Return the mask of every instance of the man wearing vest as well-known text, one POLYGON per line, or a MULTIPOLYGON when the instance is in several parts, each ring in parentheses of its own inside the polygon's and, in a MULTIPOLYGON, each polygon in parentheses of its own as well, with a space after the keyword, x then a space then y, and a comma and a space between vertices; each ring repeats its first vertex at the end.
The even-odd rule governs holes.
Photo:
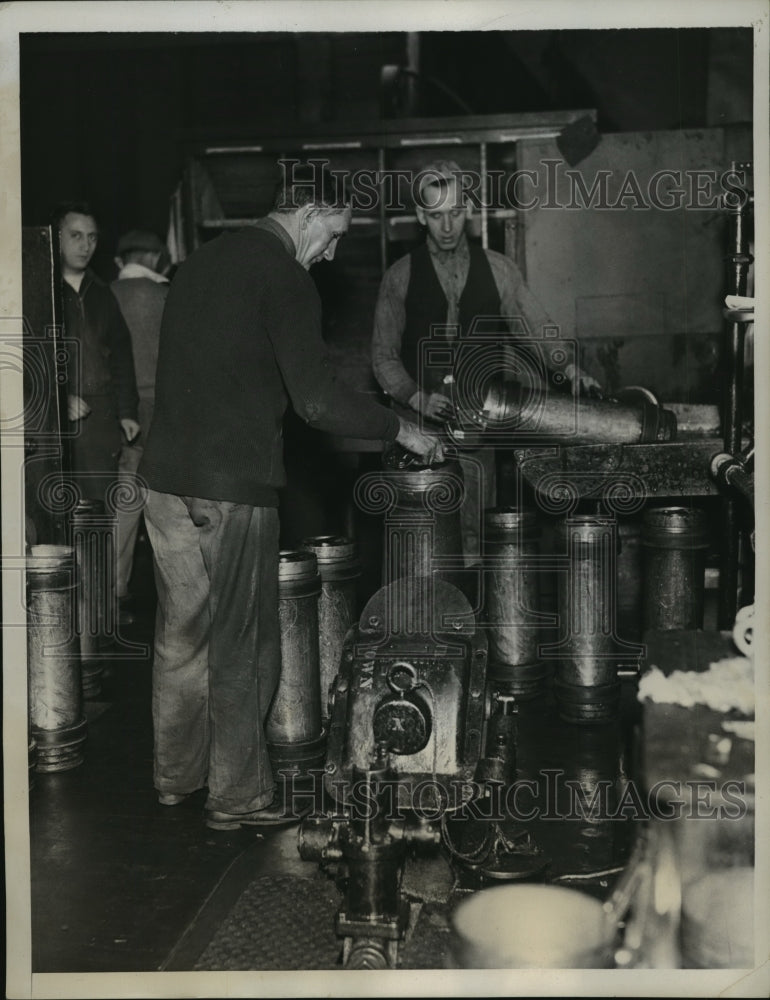
MULTIPOLYGON (((527 287, 515 263, 504 255, 469 243, 464 228, 472 208, 458 176, 462 169, 453 161, 436 161, 420 170, 416 210, 418 220, 426 229, 426 241, 390 267, 383 277, 376 306, 372 352, 373 371, 381 387, 391 398, 394 410, 406 419, 420 413, 426 425, 440 425, 452 415, 453 405, 443 380, 452 368, 421 366, 421 341, 431 337, 431 329, 443 328, 448 339, 467 337, 476 320, 483 323, 484 332, 491 333, 503 329, 522 332, 522 320, 528 336, 537 337, 545 326, 555 325, 527 287)), ((490 446, 461 456, 467 494, 461 511, 465 560, 471 563, 480 552, 480 530, 483 508, 494 505, 496 492, 494 451, 490 446)), ((566 365, 562 374, 571 382, 573 393, 599 387, 596 381, 572 365, 566 365)))

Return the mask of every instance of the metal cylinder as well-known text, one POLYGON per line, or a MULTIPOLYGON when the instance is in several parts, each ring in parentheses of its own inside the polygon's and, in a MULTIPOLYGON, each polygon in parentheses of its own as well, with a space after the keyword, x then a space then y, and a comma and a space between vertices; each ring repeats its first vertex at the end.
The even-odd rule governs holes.
POLYGON ((390 844, 361 843, 348 846, 344 854, 349 877, 346 899, 348 906, 348 916, 360 920, 394 919, 399 914, 399 871, 403 858, 401 853, 390 844))
POLYGON ((650 508, 644 513, 642 527, 643 565, 643 623, 645 629, 673 630, 703 628, 705 582, 705 557, 709 542, 705 513, 697 508, 673 507, 650 508))
POLYGON ((450 461, 426 468, 388 471, 385 481, 394 491, 393 504, 385 519, 385 534, 383 566, 383 584, 390 583, 399 578, 434 577, 458 585, 462 579, 463 549, 460 510, 464 496, 463 475, 459 462, 450 461))
POLYGON ((617 676, 618 644, 615 626, 617 523, 612 516, 576 515, 561 522, 556 532, 561 551, 566 550, 569 562, 567 572, 558 574, 558 608, 562 631, 566 628, 566 635, 556 647, 558 656, 554 687, 561 717, 567 721, 578 723, 606 722, 615 717, 620 695, 620 684, 617 676))
POLYGON ((105 658, 109 651, 116 628, 116 515, 106 513, 104 503, 94 499, 80 499, 71 516, 72 541, 78 569, 77 632, 80 639, 80 650, 82 669, 83 696, 87 699, 97 698, 100 694, 105 658))
POLYGON ((632 402, 576 398, 564 393, 543 393, 529 389, 516 382, 497 377, 488 380, 481 391, 469 392, 465 411, 461 416, 465 431, 506 431, 520 435, 536 434, 541 441, 563 441, 572 445, 604 443, 610 444, 641 443, 673 440, 676 435, 676 418, 674 413, 659 406, 649 394, 640 393, 632 402))
POLYGON ((61 771, 76 767, 83 762, 83 747, 86 737, 86 722, 83 712, 78 639, 75 632, 76 568, 72 547, 53 545, 33 545, 26 559, 27 585, 27 629, 29 712, 31 735, 36 745, 36 769, 42 772, 61 771))
POLYGON ((536 565, 540 535, 535 514, 510 508, 491 508, 484 513, 484 555, 489 567, 485 575, 485 617, 488 627, 489 650, 488 683, 496 690, 523 698, 534 697, 545 689, 550 671, 548 665, 538 659, 539 574, 536 565))
POLYGON ((329 705, 331 687, 339 667, 345 635, 356 619, 357 581, 361 573, 361 567, 356 555, 354 543, 350 539, 339 536, 325 535, 303 539, 302 549, 313 552, 316 557, 322 583, 322 587, 318 605, 321 713, 324 720, 328 720, 330 712, 329 705))
POLYGON ((268 715, 265 728, 270 759, 277 780, 308 778, 310 769, 323 767, 325 752, 325 733, 322 726, 321 709, 318 624, 318 604, 322 586, 315 555, 311 552, 296 550, 283 550, 279 557, 279 607, 281 658, 281 676, 268 715))
POLYGON ((622 622, 621 634, 626 637, 636 639, 641 637, 642 587, 641 521, 636 519, 620 521, 618 525, 617 600, 618 619, 622 622))

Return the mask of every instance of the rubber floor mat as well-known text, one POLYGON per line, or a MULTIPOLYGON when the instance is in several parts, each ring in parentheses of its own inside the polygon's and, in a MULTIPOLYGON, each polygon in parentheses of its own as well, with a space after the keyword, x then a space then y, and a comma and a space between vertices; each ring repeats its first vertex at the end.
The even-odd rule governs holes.
MULTIPOLYGON (((322 878, 311 879, 282 875, 267 875, 256 879, 246 888, 195 964, 195 971, 278 971, 337 970, 341 968, 341 941, 334 933, 334 921, 341 897, 332 881, 322 878)), ((414 931, 401 947, 399 967, 415 969, 442 968, 449 936, 445 918, 440 911, 423 912, 419 914, 414 931)))

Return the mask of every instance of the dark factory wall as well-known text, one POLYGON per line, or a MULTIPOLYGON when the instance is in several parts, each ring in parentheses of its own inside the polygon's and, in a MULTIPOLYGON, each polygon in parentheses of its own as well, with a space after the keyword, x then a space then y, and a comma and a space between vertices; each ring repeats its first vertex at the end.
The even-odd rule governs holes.
POLYGON ((93 265, 110 277, 112 244, 121 231, 138 225, 166 232, 169 198, 183 169, 180 136, 188 131, 259 135, 261 130, 294 129, 308 123, 360 120, 411 113, 424 116, 496 113, 595 106, 601 132, 690 128, 748 120, 751 107, 751 34, 748 29, 486 32, 426 32, 419 35, 419 79, 407 95, 407 75, 384 87, 381 80, 383 66, 407 66, 407 35, 402 33, 269 34, 153 33, 29 34, 21 37, 22 196, 24 225, 43 223, 52 203, 71 196, 88 197, 102 217, 104 240, 93 265))

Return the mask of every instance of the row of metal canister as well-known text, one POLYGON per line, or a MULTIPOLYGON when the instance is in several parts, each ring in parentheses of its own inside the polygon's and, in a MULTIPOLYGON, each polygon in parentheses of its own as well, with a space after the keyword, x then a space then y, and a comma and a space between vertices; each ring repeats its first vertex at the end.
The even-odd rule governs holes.
MULTIPOLYGON (((116 651, 116 640, 113 570, 114 522, 98 504, 86 501, 72 513, 72 545, 34 545, 27 554, 27 636, 30 738, 30 767, 42 772, 73 769, 83 761, 87 729, 83 701, 99 696, 105 660, 116 651)), ((321 536, 303 541, 303 549, 281 552, 279 566, 279 612, 281 627, 282 675, 266 726, 275 770, 322 765, 325 747, 326 699, 337 668, 343 640, 355 614, 356 582, 361 570, 351 541, 341 537, 321 536)))
MULTIPOLYGON (((535 513, 497 508, 485 513, 482 609, 490 645, 489 683, 522 699, 542 693, 552 674, 563 717, 575 722, 598 721, 613 714, 619 691, 617 668, 624 658, 633 660, 640 648, 618 636, 616 613, 626 598, 618 565, 618 527, 615 518, 592 515, 571 516, 557 523, 552 565, 542 554, 539 522, 535 513), (548 570, 558 569, 556 618, 542 605, 541 585, 548 570)), ((86 733, 82 699, 98 695, 106 635, 110 636, 110 541, 114 538, 109 518, 86 502, 72 517, 73 546, 33 546, 27 560, 30 721, 38 770, 63 770, 81 763, 86 733)), ((275 771, 301 772, 323 764, 329 693, 338 668, 343 639, 355 616, 360 567, 352 541, 335 535, 306 539, 298 549, 280 553, 279 575, 282 675, 265 728, 275 771)), ((646 510, 639 535, 625 533, 626 556, 641 549, 642 628, 698 628, 702 626, 707 528, 703 512, 678 506, 646 510)), ((435 516, 435 529, 428 534, 434 551, 403 570, 421 573, 433 557, 459 544, 458 518, 455 513, 435 516)), ((636 570, 626 565, 625 574, 634 585, 636 570)), ((399 529, 410 532, 408 518, 399 529)))

